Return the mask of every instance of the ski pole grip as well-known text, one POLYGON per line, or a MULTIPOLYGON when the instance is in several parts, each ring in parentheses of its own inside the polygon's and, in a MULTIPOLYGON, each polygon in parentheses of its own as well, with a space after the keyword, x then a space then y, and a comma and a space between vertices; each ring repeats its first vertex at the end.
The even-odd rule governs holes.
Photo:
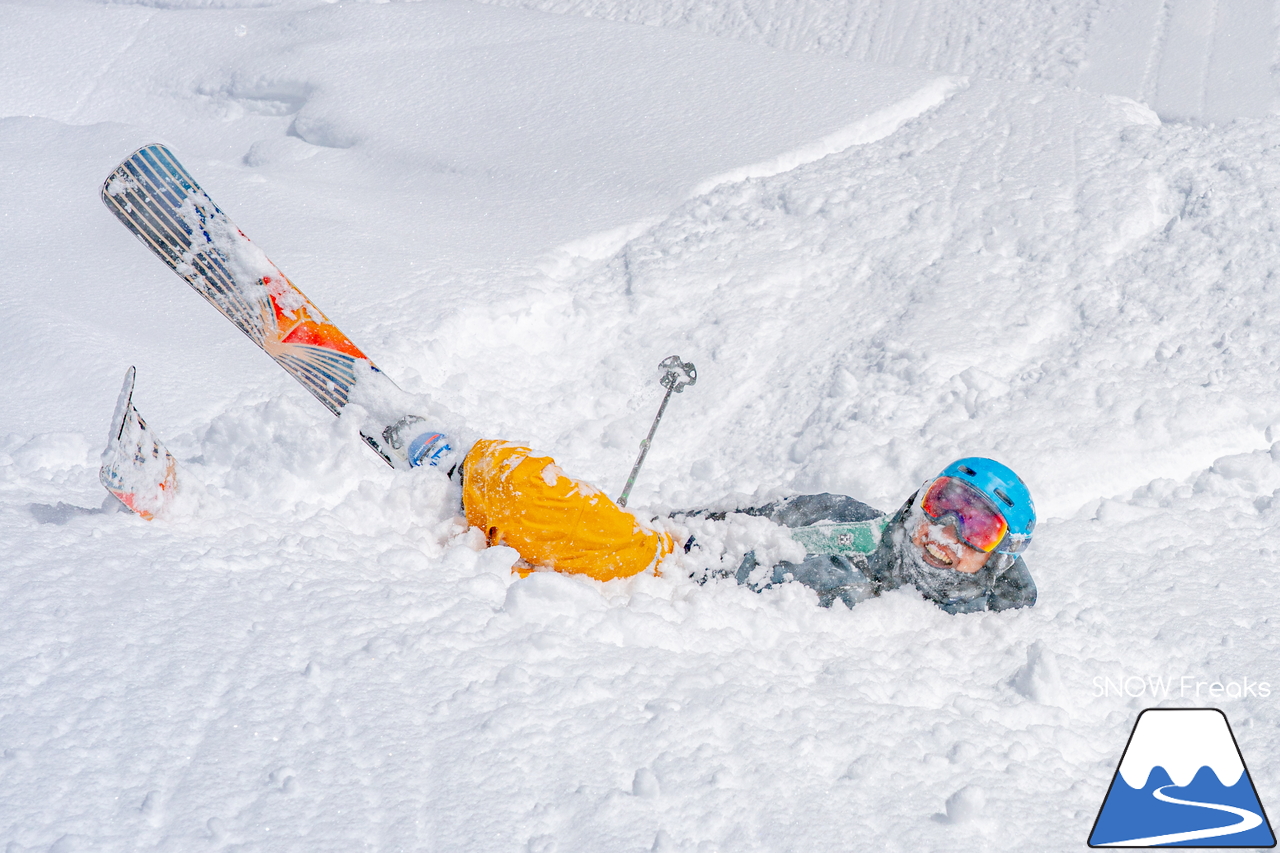
POLYGON ((668 388, 677 393, 682 393, 685 386, 695 384, 697 377, 696 368, 692 362, 683 362, 677 354, 663 360, 659 366, 665 372, 661 380, 662 386, 668 388))

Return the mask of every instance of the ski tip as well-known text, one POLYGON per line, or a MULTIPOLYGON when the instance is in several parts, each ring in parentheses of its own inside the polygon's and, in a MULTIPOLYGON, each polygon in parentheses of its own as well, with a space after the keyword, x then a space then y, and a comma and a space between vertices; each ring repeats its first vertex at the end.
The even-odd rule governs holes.
POLYGON ((111 433, 101 458, 99 477, 104 487, 122 504, 137 515, 149 520, 162 510, 176 491, 178 483, 176 461, 150 429, 132 404, 132 397, 137 370, 131 365, 126 372, 113 417, 111 433))
POLYGON ((136 370, 135 366, 130 366, 126 372, 122 386, 118 396, 112 420, 109 440, 113 442, 119 441, 131 402, 132 394, 136 378, 136 370))
POLYGON ((166 144, 158 142, 154 142, 142 146, 133 151, 130 155, 122 159, 116 168, 116 170, 136 159, 145 152, 163 153, 169 156, 173 156, 171 151, 166 144))
POLYGON ((129 165, 137 161, 139 157, 148 153, 154 154, 162 154, 169 159, 176 160, 169 148, 161 142, 147 144, 138 148, 116 166, 103 182, 100 192, 100 197, 104 203, 110 204, 110 200, 113 196, 120 195, 136 187, 128 174, 129 165))

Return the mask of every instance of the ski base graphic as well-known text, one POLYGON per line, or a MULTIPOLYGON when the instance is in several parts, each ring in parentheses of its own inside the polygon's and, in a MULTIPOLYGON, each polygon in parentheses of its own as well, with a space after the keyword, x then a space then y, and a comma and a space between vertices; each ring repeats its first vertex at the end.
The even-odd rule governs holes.
POLYGON ((362 438, 391 466, 401 468, 443 464, 452 457, 452 448, 417 415, 395 410, 393 401, 404 393, 240 231, 164 145, 154 144, 138 150, 118 166, 106 180, 100 193, 104 203, 146 246, 336 415, 341 415, 358 383, 365 386, 363 398, 389 402, 375 407, 374 422, 361 424, 362 438))

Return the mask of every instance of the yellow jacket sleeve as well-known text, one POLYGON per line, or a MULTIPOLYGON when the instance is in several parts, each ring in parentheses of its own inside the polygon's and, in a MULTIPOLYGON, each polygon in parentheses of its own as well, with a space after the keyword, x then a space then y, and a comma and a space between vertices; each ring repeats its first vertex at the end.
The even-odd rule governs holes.
POLYGON ((675 548, 670 535, 643 528, 634 516, 590 484, 567 477, 551 458, 534 456, 529 448, 497 440, 482 440, 471 449, 463 463, 463 506, 468 523, 484 531, 491 545, 504 544, 515 549, 528 564, 605 580, 635 575, 655 565, 675 548))

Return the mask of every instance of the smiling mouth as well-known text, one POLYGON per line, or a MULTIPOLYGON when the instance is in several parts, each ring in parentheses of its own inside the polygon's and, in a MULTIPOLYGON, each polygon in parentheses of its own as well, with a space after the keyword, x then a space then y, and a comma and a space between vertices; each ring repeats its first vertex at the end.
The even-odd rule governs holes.
POLYGON ((932 542, 927 541, 924 543, 926 554, 942 567, 949 568, 954 564, 954 558, 949 555, 932 542))

